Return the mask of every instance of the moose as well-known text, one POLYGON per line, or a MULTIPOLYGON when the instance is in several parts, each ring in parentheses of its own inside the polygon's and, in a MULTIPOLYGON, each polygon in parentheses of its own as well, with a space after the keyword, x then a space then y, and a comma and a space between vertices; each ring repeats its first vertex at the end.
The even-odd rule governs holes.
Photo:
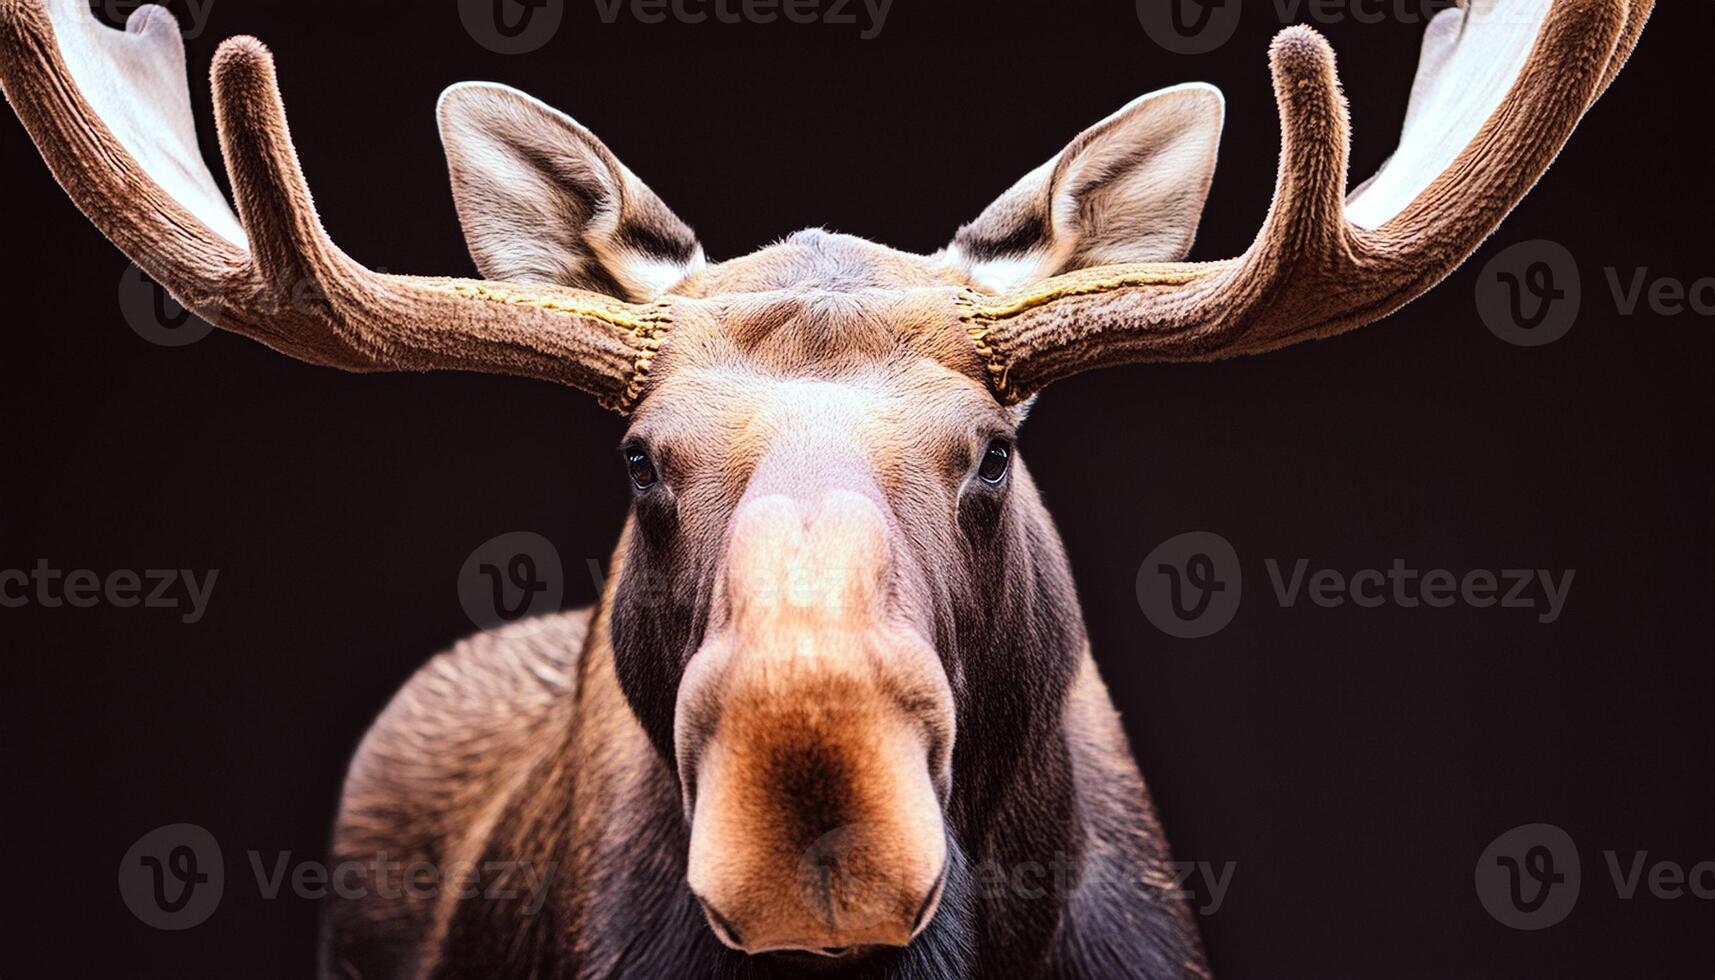
POLYGON ((1432 19, 1398 149, 1375 176, 1348 192, 1348 114, 1329 44, 1304 26, 1282 30, 1269 51, 1283 143, 1272 204, 1251 247, 1233 259, 1185 262, 1210 186, 1224 114, 1218 90, 1187 84, 1142 97, 1085 131, 926 257, 821 230, 802 231, 746 257, 710 263, 691 230, 592 134, 549 106, 502 85, 458 84, 437 105, 455 203, 480 279, 380 274, 340 250, 324 231, 296 157, 268 49, 250 37, 225 41, 212 62, 213 102, 236 214, 205 165, 197 143, 180 34, 162 7, 140 7, 121 32, 93 19, 85 0, 0 0, 3 90, 63 189, 105 235, 187 307, 214 324, 307 362, 357 372, 448 369, 502 373, 569 384, 630 418, 620 460, 634 498, 597 605, 485 631, 428 662, 376 720, 351 762, 332 837, 336 859, 455 867, 528 866, 547 875, 544 895, 474 901, 446 892, 335 900, 325 911, 320 968, 331 978, 1208 976, 1201 939, 1169 867, 1169 850, 1088 644, 1065 553, 1015 443, 1031 401, 1050 383, 1099 366, 1219 359, 1334 335, 1383 318, 1451 274, 1538 180, 1635 47, 1651 0, 1471 0, 1432 19), (1035 868, 1027 890, 992 869, 1035 868))

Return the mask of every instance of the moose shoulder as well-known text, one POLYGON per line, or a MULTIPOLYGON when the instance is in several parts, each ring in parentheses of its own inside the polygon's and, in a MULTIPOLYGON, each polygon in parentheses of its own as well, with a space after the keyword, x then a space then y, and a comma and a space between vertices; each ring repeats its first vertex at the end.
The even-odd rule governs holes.
POLYGON ((377 274, 343 254, 320 226, 291 142, 269 52, 248 37, 224 43, 213 64, 214 101, 237 213, 228 206, 197 149, 179 34, 161 7, 141 7, 122 33, 96 23, 82 0, 9 0, 0 7, 0 83, 57 179, 99 228, 183 303, 210 322, 307 361, 354 371, 463 369, 555 380, 590 393, 631 418, 618 462, 635 498, 598 605, 477 635, 425 665, 378 718, 352 762, 335 827, 335 860, 365 863, 378 883, 420 866, 460 888, 377 887, 327 908, 321 963, 326 977, 1171 977, 1208 975, 1195 925, 1168 869, 1169 852, 1088 646, 1064 551, 1015 443, 1028 401, 1051 382, 1094 367, 1253 353, 1358 327, 1408 303, 1460 264, 1532 186, 1627 58, 1652 7, 1649 0, 1481 0, 1441 13, 1431 25, 1400 148, 1380 173, 1347 195, 1348 117, 1328 44, 1307 28, 1282 31, 1270 52, 1283 136, 1275 199, 1252 247, 1232 260, 1184 263, 1210 186, 1224 110, 1215 89, 1189 84, 1143 97, 1085 131, 927 257, 824 231, 803 231, 750 256, 711 264, 691 230, 590 132, 544 104, 503 86, 469 83, 448 90, 438 110, 455 200, 481 280, 377 274))

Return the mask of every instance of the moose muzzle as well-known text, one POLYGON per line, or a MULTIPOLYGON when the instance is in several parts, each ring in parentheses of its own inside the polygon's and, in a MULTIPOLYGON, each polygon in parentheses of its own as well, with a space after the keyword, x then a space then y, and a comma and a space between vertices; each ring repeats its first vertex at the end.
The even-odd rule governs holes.
POLYGON ((758 496, 743 502, 736 512, 725 568, 721 616, 687 668, 679 693, 675 736, 691 829, 688 880, 721 942, 749 953, 800 949, 834 955, 860 946, 905 946, 930 920, 938 903, 949 851, 943 817, 953 733, 952 695, 935 648, 909 622, 901 575, 891 562, 890 528, 878 504, 862 494, 833 490, 807 502, 784 496, 758 496))

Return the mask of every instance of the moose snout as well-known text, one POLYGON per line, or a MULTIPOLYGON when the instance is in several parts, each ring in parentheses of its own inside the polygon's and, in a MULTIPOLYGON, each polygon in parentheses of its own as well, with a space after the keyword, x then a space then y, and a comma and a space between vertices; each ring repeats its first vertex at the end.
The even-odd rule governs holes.
POLYGON ((905 946, 933 917, 948 856, 940 810, 920 745, 905 737, 890 745, 858 736, 834 742, 807 742, 797 746, 759 746, 755 753, 714 743, 702 762, 692 825, 688 880, 718 938, 729 946, 751 953, 781 950, 840 951, 856 946, 905 946))
POLYGON ((691 831, 687 878, 719 940, 748 953, 799 949, 836 956, 858 946, 905 946, 931 921, 939 901, 949 851, 943 814, 953 729, 952 697, 937 654, 899 615, 891 582, 886 521, 871 501, 855 494, 834 493, 809 506, 778 496, 742 504, 736 517, 726 576, 731 616, 690 662, 680 688, 676 739, 691 831))

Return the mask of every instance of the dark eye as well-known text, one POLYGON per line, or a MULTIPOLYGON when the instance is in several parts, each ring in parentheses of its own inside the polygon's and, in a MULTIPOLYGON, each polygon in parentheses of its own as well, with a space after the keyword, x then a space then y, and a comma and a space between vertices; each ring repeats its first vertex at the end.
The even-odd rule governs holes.
POLYGON ((1002 440, 997 439, 990 442, 978 467, 978 475, 985 482, 992 485, 999 484, 1005 477, 1009 469, 1011 454, 1010 446, 1002 440))
POLYGON ((647 453, 640 446, 632 445, 625 447, 622 451, 630 478, 636 488, 640 490, 649 488, 657 482, 658 478, 655 468, 647 453))

